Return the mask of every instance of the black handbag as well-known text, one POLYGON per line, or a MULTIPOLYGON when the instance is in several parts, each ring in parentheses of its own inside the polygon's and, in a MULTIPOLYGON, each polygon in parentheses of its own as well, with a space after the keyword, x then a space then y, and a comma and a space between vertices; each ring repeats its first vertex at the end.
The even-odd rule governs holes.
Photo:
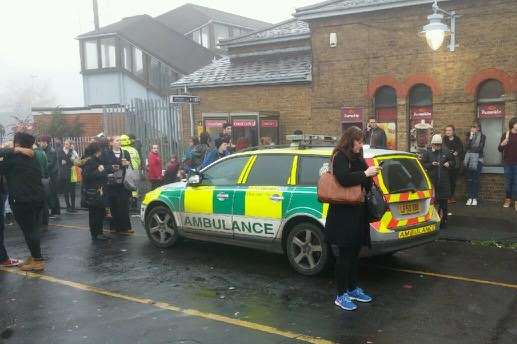
POLYGON ((104 207, 103 197, 103 193, 102 188, 86 188, 84 194, 85 202, 88 208, 89 207, 97 207, 101 208, 104 207))
POLYGON ((372 185, 371 190, 367 193, 366 198, 368 216, 368 220, 370 223, 375 222, 381 220, 387 210, 387 204, 382 193, 376 185, 372 185))

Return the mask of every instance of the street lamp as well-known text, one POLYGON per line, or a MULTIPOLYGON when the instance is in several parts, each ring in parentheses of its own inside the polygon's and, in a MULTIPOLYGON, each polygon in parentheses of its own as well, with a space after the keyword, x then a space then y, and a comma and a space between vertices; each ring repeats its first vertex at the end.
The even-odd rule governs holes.
POLYGON ((449 51, 454 52, 457 46, 455 37, 456 23, 456 18, 460 17, 453 11, 448 12, 438 7, 438 0, 434 0, 433 6, 432 6, 434 13, 428 16, 429 23, 423 27, 421 35, 425 37, 430 48, 434 51, 438 50, 443 44, 446 35, 450 35, 449 51), (442 22, 445 16, 450 18, 451 28, 449 29, 448 25, 442 22))

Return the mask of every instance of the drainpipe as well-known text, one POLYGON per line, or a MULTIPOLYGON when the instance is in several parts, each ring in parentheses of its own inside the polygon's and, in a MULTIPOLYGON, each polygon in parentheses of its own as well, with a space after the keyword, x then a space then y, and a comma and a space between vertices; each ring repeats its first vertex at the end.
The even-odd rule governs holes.
MULTIPOLYGON (((193 104, 191 103, 189 103, 189 109, 190 127, 190 134, 192 138, 194 136, 195 128, 193 112, 193 104)), ((186 84, 184 88, 184 93, 187 94, 188 94, 188 90, 186 84)))

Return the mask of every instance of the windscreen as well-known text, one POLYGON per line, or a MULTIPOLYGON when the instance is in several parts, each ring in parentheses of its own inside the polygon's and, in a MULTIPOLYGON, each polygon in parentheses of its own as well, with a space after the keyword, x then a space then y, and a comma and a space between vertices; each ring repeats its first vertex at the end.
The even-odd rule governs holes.
POLYGON ((429 188, 426 179, 418 162, 416 159, 408 158, 391 158, 387 159, 384 159, 379 162, 382 164, 382 177, 389 193, 395 193, 412 192, 428 190, 429 188))

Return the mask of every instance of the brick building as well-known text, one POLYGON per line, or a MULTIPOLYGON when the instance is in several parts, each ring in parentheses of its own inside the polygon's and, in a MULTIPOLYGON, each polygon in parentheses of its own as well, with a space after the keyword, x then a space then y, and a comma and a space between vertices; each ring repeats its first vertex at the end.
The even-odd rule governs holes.
MULTIPOLYGON (((59 109, 64 121, 71 126, 77 123, 80 124, 83 131, 82 136, 87 137, 91 137, 95 136, 103 131, 103 107, 68 107, 59 109)), ((56 112, 56 108, 41 107, 32 108, 32 113, 34 121, 36 127, 41 127, 51 122, 53 114, 56 112)))
MULTIPOLYGON (((339 135, 344 127, 353 124, 363 124, 368 116, 375 116, 386 129, 394 148, 412 150, 425 145, 432 132, 440 132, 448 124, 456 125, 459 137, 464 138, 473 120, 479 120, 487 137, 486 157, 482 180, 482 196, 486 199, 502 198, 502 170, 497 145, 509 119, 517 113, 517 22, 515 18, 517 2, 506 0, 461 0, 439 1, 440 7, 445 10, 454 10, 460 15, 456 23, 457 48, 451 53, 445 43, 440 50, 433 51, 419 34, 432 11, 430 0, 343 0, 325 2, 296 10, 295 19, 268 29, 221 43, 230 51, 227 59, 218 61, 178 81, 175 86, 187 86, 191 93, 201 97, 201 103, 192 107, 196 124, 203 121, 208 131, 206 118, 221 113, 227 121, 243 113, 278 115, 279 139, 296 129, 311 132, 339 135), (298 63, 304 57, 304 79, 293 77, 301 71, 298 63), (267 64, 273 59, 277 65, 267 64)), ((238 126, 255 124, 260 131, 260 123, 236 122, 238 126)), ((185 113, 185 129, 190 127, 189 117, 185 113)), ((215 122, 208 122, 209 126, 220 125, 215 122)), ((237 130, 236 136, 246 132, 237 130)))

